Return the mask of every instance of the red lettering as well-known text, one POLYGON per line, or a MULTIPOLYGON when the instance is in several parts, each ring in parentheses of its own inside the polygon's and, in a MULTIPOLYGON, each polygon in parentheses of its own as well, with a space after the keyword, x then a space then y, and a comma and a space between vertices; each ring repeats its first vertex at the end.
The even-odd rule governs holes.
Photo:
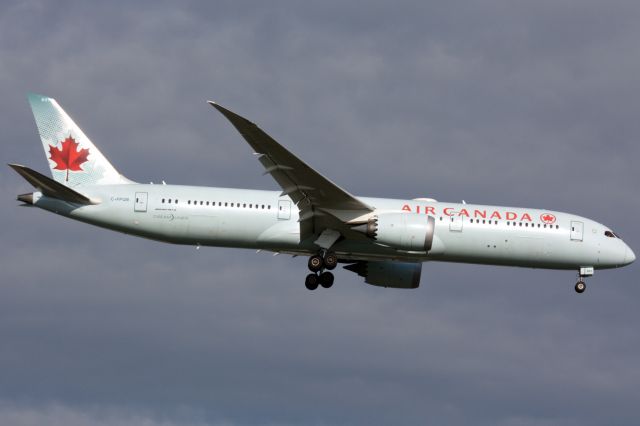
POLYGON ((417 205, 416 209, 416 213, 419 214, 420 212, 420 205, 417 205))
POLYGON ((460 216, 464 216, 469 217, 469 214, 467 210, 465 209, 461 209, 458 215, 460 216))
POLYGON ((443 214, 447 216, 452 216, 451 210, 453 210, 453 208, 449 207, 443 209, 443 214))
POLYGON ((434 207, 425 206, 425 214, 430 214, 435 215, 435 211, 434 207))
POLYGON ((502 218, 499 212, 497 211, 495 211, 491 214, 490 219, 499 219, 501 220, 502 218))
POLYGON ((474 217, 477 217, 486 218, 486 210, 474 210, 474 217))
POLYGON ((517 214, 513 212, 506 212, 506 219, 509 220, 515 220, 517 218, 517 214))
POLYGON ((410 212, 412 211, 410 206, 407 204, 406 204, 402 207, 402 211, 406 211, 410 212))
POLYGON ((532 222, 532 218, 531 217, 528 213, 524 213, 521 219, 522 220, 527 220, 531 222, 532 222))

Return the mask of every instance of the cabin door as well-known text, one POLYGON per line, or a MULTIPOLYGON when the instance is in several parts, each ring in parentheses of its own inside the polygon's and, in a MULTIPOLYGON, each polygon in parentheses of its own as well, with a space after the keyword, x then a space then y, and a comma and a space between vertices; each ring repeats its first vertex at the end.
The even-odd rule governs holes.
POLYGON ((458 215, 454 213, 455 215, 450 217, 450 231, 458 232, 462 232, 463 228, 463 217, 458 215))
POLYGON ((148 193, 144 192, 136 192, 135 195, 134 211, 137 212, 145 212, 147 211, 147 207, 148 193))
POLYGON ((279 200, 278 205, 278 219, 281 220, 289 220, 291 215, 291 201, 287 200, 279 200))
POLYGON ((573 221, 570 224, 571 228, 570 235, 571 240, 576 241, 582 241, 583 239, 583 222, 573 221))

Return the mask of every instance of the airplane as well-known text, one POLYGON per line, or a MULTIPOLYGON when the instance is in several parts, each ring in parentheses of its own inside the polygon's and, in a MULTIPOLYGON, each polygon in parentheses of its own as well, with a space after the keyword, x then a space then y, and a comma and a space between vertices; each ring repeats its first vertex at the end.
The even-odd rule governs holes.
POLYGON ((340 264, 374 286, 414 289, 419 286, 423 262, 437 261, 566 270, 576 270, 578 278, 574 291, 581 294, 586 290, 585 278, 593 275, 595 270, 621 267, 635 262, 635 253, 611 228, 585 217, 551 210, 441 202, 431 198, 395 199, 354 196, 319 173, 277 142, 255 124, 215 102, 207 101, 232 124, 251 147, 265 171, 274 178, 281 190, 277 191, 139 183, 131 181, 119 173, 54 99, 43 95, 29 94, 28 98, 51 172, 51 178, 23 165, 8 164, 36 190, 16 196, 18 201, 65 217, 123 233, 173 244, 253 249, 307 257, 309 273, 304 280, 307 289, 330 288, 334 282, 333 270, 340 264))

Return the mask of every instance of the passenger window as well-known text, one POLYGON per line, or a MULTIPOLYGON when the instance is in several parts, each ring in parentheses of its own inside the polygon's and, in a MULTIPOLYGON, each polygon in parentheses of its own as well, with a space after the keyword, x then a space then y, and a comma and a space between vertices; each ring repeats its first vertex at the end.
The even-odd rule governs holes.
POLYGON ((168 203, 170 204, 171 203, 171 199, 168 199, 168 203))
POLYGON ((224 206, 227 207, 228 205, 227 201, 226 203, 225 201, 224 206))
POLYGON ((206 205, 209 206, 210 202, 208 201, 207 200, 206 205))
POLYGON ((163 197, 162 202, 163 203, 165 203, 165 199, 163 197))

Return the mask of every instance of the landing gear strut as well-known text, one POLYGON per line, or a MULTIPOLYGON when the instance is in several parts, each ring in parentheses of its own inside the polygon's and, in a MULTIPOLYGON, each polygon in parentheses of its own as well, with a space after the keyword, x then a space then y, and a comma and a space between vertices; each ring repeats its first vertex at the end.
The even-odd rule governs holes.
POLYGON ((312 273, 307 275, 305 279, 305 287, 310 290, 315 290, 319 285, 325 288, 330 288, 334 282, 334 275, 329 270, 334 270, 338 263, 338 258, 333 252, 311 255, 308 261, 308 268, 312 273))

